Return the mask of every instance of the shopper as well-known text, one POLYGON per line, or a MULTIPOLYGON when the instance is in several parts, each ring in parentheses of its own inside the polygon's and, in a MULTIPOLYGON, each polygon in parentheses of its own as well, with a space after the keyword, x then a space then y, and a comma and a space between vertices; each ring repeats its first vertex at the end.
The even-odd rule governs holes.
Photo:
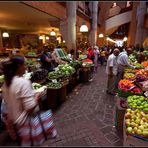
POLYGON ((116 48, 112 51, 114 52, 109 56, 107 61, 106 72, 108 76, 107 87, 107 91, 105 91, 109 94, 114 95, 116 94, 116 90, 115 88, 116 82, 117 68, 117 56, 119 55, 120 51, 118 48, 116 48))
POLYGON ((94 72, 96 73, 98 69, 98 60, 100 52, 99 51, 98 46, 94 46, 94 72))
POLYGON ((117 72, 118 72, 117 75, 117 79, 116 83, 117 81, 116 87, 118 87, 118 83, 123 77, 124 69, 127 67, 134 69, 134 66, 131 65, 128 60, 128 56, 132 53, 132 49, 131 48, 127 48, 125 49, 126 51, 121 52, 118 57, 117 62, 118 67, 117 72))
POLYGON ((88 59, 92 60, 94 63, 94 51, 92 47, 89 47, 87 51, 88 51, 88 59))
POLYGON ((44 70, 45 69, 49 72, 53 71, 54 68, 52 62, 55 60, 51 57, 53 56, 49 53, 49 48, 46 44, 44 47, 43 45, 43 50, 45 50, 41 53, 40 58, 41 66, 44 70))
MULTIPOLYGON (((4 82, 2 90, 3 94, 4 103, 6 107, 6 113, 4 114, 8 115, 5 118, 7 122, 6 122, 8 129, 12 129, 9 127, 14 127, 15 130, 9 130, 11 131, 15 131, 16 129, 16 136, 19 137, 20 142, 22 146, 30 146, 33 141, 35 142, 34 145, 38 145, 40 142, 40 144, 44 141, 44 137, 41 136, 42 134, 43 136, 43 131, 41 130, 37 132, 41 133, 40 138, 36 135, 38 139, 34 139, 33 134, 38 134, 36 133, 36 129, 38 125, 37 119, 33 120, 31 117, 32 114, 39 111, 38 102, 38 101, 40 97, 40 93, 36 94, 32 88, 31 82, 23 77, 24 72, 25 74, 26 67, 24 58, 20 56, 16 56, 18 57, 12 57, 9 62, 4 63, 3 66, 3 70, 5 78, 5 82, 4 82), (33 124, 33 127, 29 127, 31 126, 33 121, 37 122, 36 123, 36 128, 33 124)), ((54 129, 49 132, 52 132, 53 136, 56 136, 56 130, 53 128, 54 129)), ((10 136, 15 139, 15 134, 10 133, 10 136)), ((45 117, 48 118, 48 116, 45 117)), ((50 121, 49 124, 51 124, 50 121)))
POLYGON ((104 49, 102 48, 100 55, 100 62, 102 67, 105 61, 105 55, 106 57, 105 53, 106 53, 104 49))

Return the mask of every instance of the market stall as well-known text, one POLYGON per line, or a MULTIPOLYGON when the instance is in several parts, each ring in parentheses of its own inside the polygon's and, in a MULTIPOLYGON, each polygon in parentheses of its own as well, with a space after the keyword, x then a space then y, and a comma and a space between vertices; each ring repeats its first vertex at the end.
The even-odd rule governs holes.
POLYGON ((119 81, 118 86, 118 94, 116 97, 117 101, 116 106, 116 128, 121 131, 123 132, 124 140, 124 146, 144 146, 148 144, 148 113, 148 65, 148 61, 144 61, 140 64, 136 58, 137 57, 132 55, 129 57, 129 61, 135 66, 135 69, 132 69, 126 68, 124 72, 124 76, 122 80, 119 81))

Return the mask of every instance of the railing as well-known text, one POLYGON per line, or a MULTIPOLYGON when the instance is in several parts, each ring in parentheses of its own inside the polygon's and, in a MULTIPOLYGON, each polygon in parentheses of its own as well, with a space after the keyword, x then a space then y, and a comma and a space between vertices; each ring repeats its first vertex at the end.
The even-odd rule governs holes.
POLYGON ((84 14, 85 15, 89 17, 91 16, 90 9, 89 10, 89 6, 90 5, 86 4, 86 2, 78 2, 77 5, 77 10, 84 14))

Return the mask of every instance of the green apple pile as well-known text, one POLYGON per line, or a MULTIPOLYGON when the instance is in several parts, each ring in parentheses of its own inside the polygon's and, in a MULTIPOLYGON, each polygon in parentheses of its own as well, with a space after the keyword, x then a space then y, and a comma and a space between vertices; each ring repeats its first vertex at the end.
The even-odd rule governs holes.
POLYGON ((148 98, 143 97, 145 96, 140 96, 134 95, 133 96, 129 96, 127 99, 128 105, 130 108, 143 110, 144 111, 148 111, 148 98))
POLYGON ((139 109, 134 110, 130 109, 127 109, 125 114, 125 118, 126 132, 129 134, 135 135, 139 135, 147 138, 148 136, 148 114, 143 112, 144 111, 137 110, 139 109))

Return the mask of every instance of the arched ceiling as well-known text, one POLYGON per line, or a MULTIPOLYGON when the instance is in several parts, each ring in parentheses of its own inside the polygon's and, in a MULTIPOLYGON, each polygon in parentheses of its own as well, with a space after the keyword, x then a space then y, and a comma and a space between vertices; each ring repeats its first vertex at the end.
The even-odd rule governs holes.
POLYGON ((53 28, 55 32, 59 33, 59 29, 58 28, 59 24, 59 20, 56 18, 50 15, 40 11, 36 9, 24 4, 20 2, 0 2, 0 28, 3 30, 9 30, 18 32, 37 33, 45 33, 50 32, 53 28))

